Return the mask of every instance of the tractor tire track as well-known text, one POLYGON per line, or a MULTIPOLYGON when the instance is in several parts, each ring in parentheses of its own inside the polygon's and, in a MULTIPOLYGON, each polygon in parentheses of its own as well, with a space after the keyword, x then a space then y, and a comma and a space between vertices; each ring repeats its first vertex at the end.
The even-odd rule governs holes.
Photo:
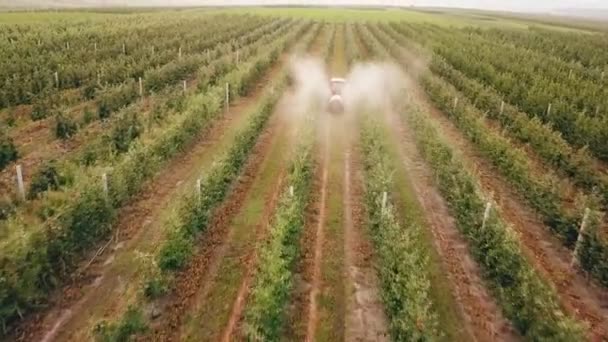
POLYGON ((315 337, 316 327, 318 319, 317 312, 317 298, 320 292, 321 280, 321 266, 323 253, 324 235, 324 228, 326 220, 326 206, 327 196, 328 174, 328 168, 330 152, 329 139, 329 129, 325 127, 323 142, 321 147, 322 153, 320 166, 321 174, 321 184, 318 208, 318 217, 316 217, 316 225, 312 266, 311 288, 308 297, 308 306, 306 332, 305 341, 314 341, 315 337))

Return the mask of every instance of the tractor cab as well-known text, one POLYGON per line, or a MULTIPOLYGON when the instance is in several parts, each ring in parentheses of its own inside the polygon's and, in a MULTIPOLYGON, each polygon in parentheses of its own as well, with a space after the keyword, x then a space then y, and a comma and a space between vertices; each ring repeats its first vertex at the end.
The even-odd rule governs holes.
POLYGON ((328 112, 335 114, 341 114, 344 110, 344 105, 342 97, 342 92, 346 82, 346 80, 342 78, 330 78, 330 87, 332 96, 329 100, 328 107, 328 112))

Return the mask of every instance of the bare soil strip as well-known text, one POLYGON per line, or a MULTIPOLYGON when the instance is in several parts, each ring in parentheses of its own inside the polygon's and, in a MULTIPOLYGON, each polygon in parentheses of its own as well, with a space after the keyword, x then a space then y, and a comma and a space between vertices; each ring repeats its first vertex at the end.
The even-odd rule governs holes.
POLYGON ((344 177, 344 246, 345 252, 346 292, 345 341, 389 341, 388 323, 380 293, 379 282, 374 265, 374 257, 373 246, 365 230, 365 220, 362 200, 363 192, 362 175, 360 162, 358 158, 358 153, 349 146, 345 152, 344 177))
POLYGON ((390 112, 389 117, 390 127, 397 143, 400 162, 412 179, 410 186, 414 191, 420 205, 425 215, 425 220, 431 232, 434 246, 440 257, 441 268, 445 273, 450 282, 450 287, 460 311, 465 319, 466 326, 461 328, 466 330, 468 335, 478 341, 510 341, 517 340, 517 334, 508 320, 503 316, 499 307, 485 286, 478 266, 472 258, 465 240, 459 232, 446 204, 434 184, 432 173, 418 152, 413 137, 413 133, 405 121, 400 119, 396 113, 390 112))
POLYGON ((542 222, 538 216, 509 185, 492 164, 479 155, 474 146, 462 134, 446 116, 431 105, 429 100, 420 89, 415 89, 415 95, 420 102, 424 104, 429 114, 440 126, 444 135, 461 151, 466 162, 476 170, 481 184, 486 193, 492 193, 506 221, 511 223, 511 227, 520 235, 520 242, 528 258, 543 275, 557 290, 561 303, 567 311, 580 320, 590 324, 591 339, 599 341, 608 340, 608 291, 596 285, 577 270, 570 269, 570 263, 572 252, 565 248, 542 222))
POLYGON ((227 146, 247 118, 248 110, 262 93, 262 86, 279 73, 282 63, 277 63, 267 74, 250 96, 239 100, 237 104, 205 133, 200 135, 181 155, 175 158, 153 179, 130 204, 121 209, 115 228, 117 235, 102 255, 98 257, 85 269, 91 258, 86 258, 79 271, 75 273, 74 280, 52 299, 50 309, 28 320, 19 330, 17 337, 22 340, 36 340, 46 338, 50 341, 67 339, 80 340, 90 339, 91 329, 98 320, 105 317, 115 317, 125 310, 132 299, 136 297, 142 273, 137 262, 139 253, 152 254, 164 236, 163 219, 172 207, 172 198, 176 198, 181 192, 185 191, 227 146))
POLYGON ((308 300, 308 314, 306 336, 306 341, 315 341, 315 336, 316 326, 318 321, 317 310, 317 296, 319 295, 322 251, 324 238, 323 234, 323 230, 325 223, 325 216, 327 196, 328 169, 329 153, 329 130, 325 129, 323 134, 325 135, 322 148, 321 171, 321 186, 319 199, 318 216, 316 223, 316 227, 314 245, 312 272, 312 282, 308 300))

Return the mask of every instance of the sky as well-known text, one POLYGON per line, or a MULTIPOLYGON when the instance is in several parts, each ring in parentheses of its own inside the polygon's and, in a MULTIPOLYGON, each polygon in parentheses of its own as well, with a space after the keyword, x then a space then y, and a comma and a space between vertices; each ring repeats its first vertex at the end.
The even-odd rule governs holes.
MULTIPOLYGON (((228 4, 241 3, 247 3, 251 4, 260 3, 328 4, 345 3, 370 4, 379 4, 377 3, 400 5, 431 6, 472 8, 498 10, 521 11, 543 11, 568 8, 587 9, 608 9, 608 0, 173 0, 173 2, 186 1, 193 3, 228 4)), ((163 1, 161 0, 152 0, 155 1, 163 1)))
POLYGON ((121 5, 140 6, 145 5, 158 6, 177 5, 181 6, 218 5, 292 4, 326 5, 339 4, 384 5, 388 4, 406 6, 412 5, 419 6, 453 7, 526 12, 548 12, 566 9, 600 9, 608 11, 608 0, 0 0, 0 6, 9 3, 13 5, 28 5, 44 3, 49 4, 75 6, 83 5, 88 6, 101 4, 111 6, 121 5))
POLYGON ((508 1, 500 0, 419 0, 412 0, 416 5, 431 6, 454 7, 477 8, 503 10, 543 10, 561 8, 573 8, 586 9, 595 8, 608 9, 608 0, 562 0, 558 1, 554 0, 512 0, 508 1))

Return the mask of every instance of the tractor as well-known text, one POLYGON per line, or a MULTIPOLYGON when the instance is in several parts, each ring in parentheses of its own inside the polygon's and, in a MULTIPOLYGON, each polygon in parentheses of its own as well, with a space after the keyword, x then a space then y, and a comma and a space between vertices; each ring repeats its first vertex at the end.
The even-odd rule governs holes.
POLYGON ((343 99, 342 94, 346 81, 344 78, 337 78, 335 77, 330 79, 330 84, 331 96, 328 102, 328 112, 335 114, 340 114, 344 112, 344 103, 343 99))

